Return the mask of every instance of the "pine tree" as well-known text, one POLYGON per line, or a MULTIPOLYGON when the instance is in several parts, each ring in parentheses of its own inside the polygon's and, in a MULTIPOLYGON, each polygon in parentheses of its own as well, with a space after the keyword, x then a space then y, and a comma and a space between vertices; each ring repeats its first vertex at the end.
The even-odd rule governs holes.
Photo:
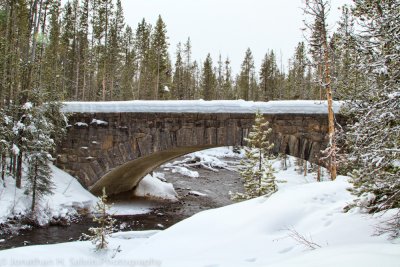
POLYGON ((13 139, 13 130, 12 128, 13 124, 13 120, 11 116, 8 115, 9 111, 5 109, 0 109, 0 157, 1 175, 1 179, 3 182, 5 187, 5 175, 7 171, 7 163, 6 159, 11 156, 11 147, 10 145, 13 139))
POLYGON ((95 246, 97 250, 107 249, 108 242, 107 239, 113 231, 113 227, 116 220, 111 217, 108 213, 110 209, 110 205, 106 204, 107 200, 106 192, 104 187, 102 191, 102 196, 98 197, 98 200, 95 207, 95 214, 96 214, 93 218, 94 222, 98 223, 99 227, 93 227, 89 228, 89 231, 92 235, 83 234, 84 237, 90 239, 95 246))
POLYGON ((181 100, 185 99, 184 84, 184 66, 182 60, 182 55, 181 57, 182 52, 181 43, 178 43, 177 47, 176 56, 175 69, 173 77, 173 94, 176 99, 180 99, 181 100))
POLYGON ((51 194, 54 187, 54 185, 51 179, 51 173, 50 164, 53 158, 50 153, 54 151, 55 147, 55 143, 51 135, 54 133, 55 127, 48 119, 45 115, 45 107, 34 106, 31 102, 27 102, 24 106, 26 119, 24 123, 25 125, 26 147, 25 149, 28 166, 27 176, 28 182, 26 189, 26 193, 31 193, 32 195, 31 212, 34 214, 37 203, 43 195, 51 194))
POLYGON ((151 34, 152 26, 143 19, 138 25, 136 32, 135 47, 138 63, 137 94, 137 99, 149 99, 151 95, 152 91, 149 91, 152 87, 149 81, 151 81, 150 56, 150 38, 151 34))
POLYGON ((241 70, 238 82, 239 82, 240 95, 240 99, 241 98, 247 101, 250 100, 257 100, 258 94, 256 78, 255 73, 255 69, 253 56, 251 51, 249 47, 246 51, 244 60, 243 61, 241 66, 241 70))
POLYGON ((64 99, 62 93, 60 89, 62 87, 63 75, 61 68, 60 41, 60 30, 61 32, 59 17, 60 19, 60 3, 57 1, 53 1, 50 10, 50 24, 49 43, 44 53, 43 72, 43 88, 53 101, 64 99))
POLYGON ((167 31, 166 26, 161 16, 159 16, 153 31, 151 35, 151 42, 150 46, 151 56, 151 63, 150 67, 152 71, 152 75, 153 85, 151 88, 153 88, 152 99, 156 99, 162 98, 163 90, 164 87, 170 85, 170 77, 169 72, 170 66, 168 50, 169 43, 168 42, 167 31))
MULTIPOLYGON (((363 94, 356 94, 362 98, 351 102, 347 109, 350 119, 349 128, 345 135, 346 140, 349 150, 347 157, 350 167, 354 169, 352 176, 352 181, 354 185, 353 193, 359 197, 355 204, 369 211, 373 212, 400 207, 400 169, 398 165, 400 140, 400 54, 399 50, 400 44, 399 36, 393 33, 400 31, 400 22, 399 18, 400 6, 399 1, 376 1, 356 0, 353 13, 362 30, 362 34, 356 36, 361 59, 358 67, 367 74, 370 86, 364 89, 363 94)), ((393 218, 395 226, 400 224, 400 214, 393 218)), ((398 230, 392 228, 392 233, 395 237, 400 235, 398 230)))
POLYGON ((224 77, 223 66, 222 57, 220 53, 219 55, 216 71, 215 70, 216 76, 216 95, 215 99, 223 99, 225 98, 224 95, 223 87, 224 83, 224 77))
POLYGON ((215 99, 215 94, 216 78, 211 57, 211 56, 212 55, 208 54, 204 63, 204 64, 202 72, 201 84, 202 90, 202 96, 204 100, 210 100, 215 99))
POLYGON ((134 81, 138 66, 137 66, 135 49, 134 48, 134 37, 133 32, 131 27, 127 26, 124 33, 123 42, 123 52, 124 56, 123 65, 121 91, 121 100, 134 99, 138 99, 135 91, 135 85, 134 81))
POLYGON ((188 38, 183 48, 183 53, 182 58, 184 67, 183 80, 183 85, 185 89, 185 99, 194 99, 195 90, 194 71, 194 65, 192 61, 192 47, 190 38, 188 38))
POLYGON ((260 71, 259 75, 260 77, 260 81, 261 99, 265 101, 277 99, 278 92, 278 88, 279 72, 276 62, 276 58, 274 53, 273 51, 267 52, 262 62, 260 71))
POLYGON ((224 76, 223 87, 222 87, 224 98, 227 99, 234 99, 235 97, 235 95, 233 89, 232 69, 231 67, 229 58, 226 58, 224 68, 224 73, 223 78, 224 76))
POLYGON ((75 95, 75 99, 84 101, 89 98, 88 88, 90 83, 89 68, 90 51, 89 42, 89 24, 90 4, 90 0, 85 0, 80 8, 79 15, 79 23, 77 31, 78 53, 77 51, 78 58, 77 62, 79 62, 76 69, 76 82, 77 80, 75 95))
POLYGON ((197 99, 201 98, 202 93, 201 82, 201 68, 197 62, 198 61, 194 61, 192 65, 192 85, 193 91, 190 99, 197 99))
POLYGON ((338 29, 332 38, 331 43, 333 68, 334 74, 333 87, 338 98, 347 100, 354 99, 359 99, 363 93, 363 89, 369 86, 366 78, 364 72, 362 72, 358 66, 361 59, 356 41, 355 26, 355 21, 351 13, 351 9, 347 6, 342 6, 342 14, 338 29))
POLYGON ((76 19, 73 8, 72 4, 68 1, 64 7, 62 22, 62 27, 63 31, 61 35, 60 46, 62 73, 62 97, 68 99, 73 99, 75 89, 72 82, 74 79, 74 65, 75 57, 74 52, 76 42, 74 33, 75 29, 75 23, 76 19))
POLYGON ((241 174, 244 180, 244 185, 245 193, 239 193, 231 194, 232 199, 237 200, 243 200, 261 196, 263 195, 267 197, 277 191, 277 186, 275 181, 274 170, 269 160, 271 159, 271 151, 274 145, 269 143, 268 139, 272 130, 269 126, 268 120, 267 122, 258 110, 255 116, 255 122, 246 140, 247 144, 245 148, 246 157, 247 161, 245 162, 246 166, 244 170, 241 174))
POLYGON ((295 49, 295 53, 291 61, 289 68, 289 77, 290 81, 288 85, 289 87, 286 94, 289 99, 307 99, 308 92, 306 90, 306 78, 307 60, 306 51, 304 42, 299 42, 295 49))
POLYGON ((109 100, 115 100, 116 97, 121 94, 122 88, 120 87, 122 76, 121 78, 122 68, 122 58, 123 32, 125 25, 123 11, 121 1, 117 0, 115 13, 110 22, 109 30, 108 53, 108 68, 107 73, 109 84, 109 100))

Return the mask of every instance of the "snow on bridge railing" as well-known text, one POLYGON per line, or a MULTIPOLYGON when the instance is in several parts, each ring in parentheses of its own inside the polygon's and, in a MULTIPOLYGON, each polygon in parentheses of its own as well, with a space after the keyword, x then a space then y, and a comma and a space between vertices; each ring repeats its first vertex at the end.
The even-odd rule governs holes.
MULTIPOLYGON (((327 114, 328 110, 327 105, 327 101, 307 100, 297 100, 258 102, 239 100, 215 100, 211 101, 197 100, 169 100, 163 101, 147 100, 134 100, 132 101, 89 102, 64 102, 62 111, 66 113, 206 113, 210 114, 215 113, 254 113, 258 110, 264 114, 327 114)), ((339 111, 342 102, 333 102, 333 108, 335 113, 339 111)))

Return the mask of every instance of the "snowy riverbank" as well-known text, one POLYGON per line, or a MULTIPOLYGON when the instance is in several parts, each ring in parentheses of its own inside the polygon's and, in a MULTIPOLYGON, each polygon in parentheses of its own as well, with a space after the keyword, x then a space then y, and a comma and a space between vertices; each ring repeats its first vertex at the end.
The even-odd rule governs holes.
MULTIPOLYGON (((51 165, 52 173, 52 180, 54 183, 54 194, 50 195, 44 196, 37 207, 36 218, 37 223, 43 226, 49 224, 52 220, 63 219, 67 220, 71 217, 77 215, 78 211, 83 210, 90 210, 93 204, 97 201, 96 197, 82 187, 80 183, 76 179, 65 172, 51 165)), ((0 223, 4 223, 11 218, 17 218, 25 216, 29 211, 31 204, 31 196, 24 194, 25 188, 19 189, 15 187, 15 180, 8 176, 5 176, 5 188, 3 184, 0 185, 0 223)))
MULTIPOLYGON (((97 201, 97 197, 92 194, 88 191, 72 176, 52 165, 52 180, 54 183, 54 194, 45 196, 41 199, 37 208, 35 217, 36 223, 40 226, 45 226, 49 224, 69 224, 72 219, 80 213, 86 213, 91 212, 93 206, 97 201)), ((30 226, 18 225, 30 211, 31 203, 31 196, 24 193, 25 189, 19 189, 15 187, 15 180, 8 176, 5 176, 5 186, 1 181, 0 186, 0 226, 2 223, 4 229, 0 229, 0 232, 13 232, 18 231, 18 228, 25 228, 30 226), (6 223, 12 221, 12 225, 6 223)), ((172 185, 161 181, 155 177, 147 175, 141 182, 133 193, 136 196, 173 201, 177 201, 177 196, 172 185)), ((151 207, 145 205, 141 205, 122 203, 118 203, 112 207, 111 213, 115 215, 131 215, 147 213, 151 211, 151 207)))
POLYGON ((385 235, 375 236, 375 227, 388 217, 390 213, 370 215, 361 213, 357 208, 343 214, 343 207, 352 201, 353 197, 347 190, 351 185, 346 177, 341 176, 335 181, 315 182, 313 175, 305 177, 295 171, 293 166, 276 174, 278 180, 282 181, 279 185, 279 191, 267 199, 263 197, 217 209, 201 212, 163 231, 115 233, 110 240, 109 250, 105 252, 94 252, 91 242, 73 242, 54 245, 33 246, 0 251, 0 262, 5 266, 12 266, 16 264, 20 266, 77 266, 109 265, 128 266, 169 266, 173 267, 200 266, 294 266, 298 267, 305 266, 353 266, 391 266, 396 267, 400 266, 400 247, 399 240, 389 241, 385 235))

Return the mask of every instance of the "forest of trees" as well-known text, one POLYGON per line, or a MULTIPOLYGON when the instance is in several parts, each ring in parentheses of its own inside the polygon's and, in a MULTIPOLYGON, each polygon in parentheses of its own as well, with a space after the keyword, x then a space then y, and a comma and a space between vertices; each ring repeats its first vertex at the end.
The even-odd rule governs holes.
MULTIPOLYGON (((124 14, 120 0, 104 0, 68 1, 63 7, 60 0, 14 1, 0 0, 0 73, 2 78, 0 84, 0 97, 6 103, 21 103, 26 101, 32 88, 40 89, 44 101, 55 100, 100 101, 150 99, 240 99, 261 101, 283 99, 320 99, 317 68, 315 58, 319 56, 316 48, 308 48, 304 41, 298 44, 291 59, 286 74, 274 51, 267 49, 259 69, 255 62, 250 47, 245 51, 240 71, 236 76, 232 71, 230 59, 220 56, 214 60, 209 54, 200 62, 193 59, 191 38, 176 45, 175 55, 169 55, 168 28, 160 15, 154 25, 142 19, 134 29, 125 23, 124 14)), ((351 21, 346 17, 342 20, 340 29, 329 39, 333 52, 332 59, 335 63, 335 73, 337 77, 350 75, 347 67, 351 65, 352 51, 345 53, 339 46, 346 42, 351 30, 351 21)), ((339 93, 345 93, 348 84, 338 84, 339 93)), ((361 74, 355 82, 360 87, 364 79, 361 74)))

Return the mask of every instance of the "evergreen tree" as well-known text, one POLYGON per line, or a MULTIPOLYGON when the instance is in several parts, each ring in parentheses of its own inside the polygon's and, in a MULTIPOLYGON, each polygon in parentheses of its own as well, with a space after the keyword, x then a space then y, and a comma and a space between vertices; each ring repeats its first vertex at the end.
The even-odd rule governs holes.
POLYGON ((219 55, 216 71, 215 70, 216 76, 216 95, 215 99, 223 99, 225 98, 223 89, 224 81, 224 77, 222 57, 220 53, 219 55))
POLYGON ((51 173, 50 164, 52 160, 51 152, 55 149, 55 143, 50 134, 54 131, 54 127, 47 119, 44 115, 43 110, 39 107, 33 107, 31 103, 29 102, 24 105, 26 112, 27 119, 26 122, 26 135, 28 139, 27 141, 26 156, 28 164, 27 179, 28 179, 27 192, 32 194, 31 212, 35 212, 36 205, 43 195, 47 195, 52 193, 54 188, 54 184, 51 180, 51 173))
POLYGON ((226 58, 224 68, 224 76, 223 74, 224 79, 222 88, 224 97, 226 99, 234 99, 235 97, 234 91, 233 90, 233 86, 232 69, 230 65, 230 61, 229 58, 226 58))
POLYGON ((113 227, 116 220, 111 217, 108 213, 110 209, 110 205, 106 204, 107 200, 107 196, 104 187, 102 191, 102 196, 98 197, 98 200, 95 207, 95 214, 96 214, 93 218, 94 222, 98 223, 99 227, 93 227, 89 228, 89 232, 93 235, 88 235, 84 234, 83 236, 91 241, 95 245, 97 250, 107 249, 108 242, 107 239, 113 231, 113 227))
MULTIPOLYGON (((352 175, 354 187, 353 193, 359 197, 355 204, 364 208, 371 212, 400 207, 400 169, 398 165, 400 138, 400 55, 399 51, 400 43, 399 36, 393 33, 400 31, 399 15, 400 11, 400 3, 396 1, 376 1, 356 0, 353 12, 362 29, 362 34, 356 35, 361 58, 359 68, 367 74, 370 86, 364 89, 362 94, 356 94, 362 98, 350 103, 348 110, 351 120, 349 127, 345 137, 349 148, 348 158, 350 167, 355 169, 352 175)), ((395 225, 400 225, 400 213, 393 220, 395 225)), ((399 230, 391 228, 393 236, 399 236, 399 230)))
POLYGON ((62 86, 63 79, 63 75, 61 67, 60 42, 60 33, 61 29, 60 20, 60 5, 59 1, 53 1, 50 7, 50 24, 49 43, 47 47, 44 54, 43 71, 43 88, 53 101, 64 99, 60 89, 62 86))
POLYGON ((255 74, 255 69, 253 56, 251 51, 249 47, 245 53, 245 57, 243 61, 241 66, 241 70, 238 82, 239 82, 240 95, 240 99, 241 98, 247 101, 250 100, 257 100, 257 94, 258 96, 257 88, 257 84, 255 74))
POLYGON ((306 22, 306 27, 308 27, 311 32, 309 39, 309 52, 311 56, 311 60, 310 64, 315 70, 315 75, 314 80, 316 84, 315 89, 317 90, 315 99, 324 100, 323 94, 324 74, 324 65, 323 63, 324 59, 323 40, 321 34, 320 34, 324 26, 323 21, 317 15, 309 26, 306 22))
POLYGON ((215 92, 216 78, 213 67, 212 59, 210 54, 208 54, 204 63, 203 69, 202 72, 201 84, 202 90, 202 96, 204 100, 210 100, 215 99, 215 92))
POLYGON ((279 71, 277 66, 275 54, 272 50, 271 52, 267 52, 262 62, 259 77, 260 75, 260 81, 261 99, 265 101, 277 99, 278 91, 279 71))
POLYGON ((149 91, 152 87, 149 81, 151 81, 151 70, 149 66, 150 64, 150 39, 152 26, 143 19, 138 25, 136 32, 135 49, 137 57, 138 63, 137 91, 137 99, 143 99, 150 98, 151 92, 149 91))
POLYGON ((138 66, 137 67, 136 55, 134 47, 134 37, 133 32, 131 27, 127 26, 124 33, 123 42, 123 56, 124 54, 123 66, 121 86, 121 100, 132 99, 137 99, 137 96, 135 92, 135 85, 134 81, 138 66))
POLYGON ((11 142, 9 141, 13 140, 13 130, 12 132, 13 120, 11 116, 10 118, 8 110, 4 109, 0 109, 0 157, 1 175, 1 179, 3 182, 5 187, 5 175, 7 171, 7 157, 11 157, 11 145, 10 147, 11 142))
POLYGON ((271 159, 271 151, 274 145, 269 143, 268 139, 272 130, 269 126, 269 123, 264 118, 262 114, 258 111, 255 117, 255 122, 247 138, 245 139, 247 143, 245 149, 247 162, 243 162, 246 164, 245 170, 241 172, 241 174, 244 180, 244 185, 245 193, 239 193, 231 194, 232 199, 237 200, 243 200, 261 196, 264 195, 268 197, 272 194, 277 191, 277 186, 275 181, 274 170, 269 160, 271 159))
POLYGON ((164 22, 159 15, 154 30, 151 36, 151 67, 153 76, 154 84, 153 89, 154 87, 154 92, 152 95, 152 99, 156 99, 162 98, 163 91, 164 87, 170 85, 170 66, 168 50, 169 43, 168 42, 167 31, 166 26, 164 22))
POLYGON ((183 48, 183 53, 182 57, 184 67, 183 80, 183 85, 185 89, 185 99, 192 99, 194 98, 195 90, 194 71, 194 65, 191 60, 192 60, 192 47, 190 38, 188 38, 183 48))
POLYGON ((307 99, 308 92, 306 92, 306 78, 307 62, 306 51, 304 42, 299 42, 295 49, 295 53, 291 61, 289 68, 289 80, 287 92, 288 99, 307 99))
POLYGON ((185 99, 184 84, 184 67, 181 54, 182 54, 181 43, 178 43, 177 47, 176 56, 175 69, 173 77, 173 94, 176 99, 180 99, 181 100, 185 99))
POLYGON ((190 99, 197 99, 201 98, 202 91, 201 86, 201 68, 197 62, 198 61, 194 61, 192 67, 192 77, 193 75, 192 81, 192 85, 193 91, 190 99))
POLYGON ((338 98, 347 100, 352 99, 359 99, 363 93, 363 89, 369 86, 365 76, 358 66, 361 59, 358 49, 356 39, 354 26, 355 22, 351 14, 351 9, 347 6, 342 6, 342 14, 337 31, 333 36, 331 42, 333 68, 334 74, 333 87, 338 98))
POLYGON ((121 76, 122 70, 123 38, 123 32, 125 25, 123 12, 121 2, 120 0, 117 0, 115 13, 111 20, 110 25, 109 37, 108 46, 108 69, 107 73, 109 84, 109 100, 113 100, 121 94, 122 88, 120 87, 122 78, 121 76))
POLYGON ((64 8, 64 12, 62 22, 62 29, 63 31, 61 35, 61 46, 60 51, 61 55, 62 77, 62 97, 68 99, 73 99, 75 88, 73 83, 74 79, 74 70, 76 57, 75 56, 75 47, 76 43, 75 34, 76 18, 72 4, 68 1, 64 8))
POLYGON ((90 4, 90 0, 84 0, 81 7, 80 12, 80 16, 78 32, 78 39, 79 49, 78 54, 80 58, 78 67, 76 71, 77 75, 77 84, 76 99, 84 101, 89 98, 88 90, 90 82, 89 67, 90 69, 90 57, 89 34, 89 24, 90 4), (81 89, 79 93, 79 88, 81 89))

